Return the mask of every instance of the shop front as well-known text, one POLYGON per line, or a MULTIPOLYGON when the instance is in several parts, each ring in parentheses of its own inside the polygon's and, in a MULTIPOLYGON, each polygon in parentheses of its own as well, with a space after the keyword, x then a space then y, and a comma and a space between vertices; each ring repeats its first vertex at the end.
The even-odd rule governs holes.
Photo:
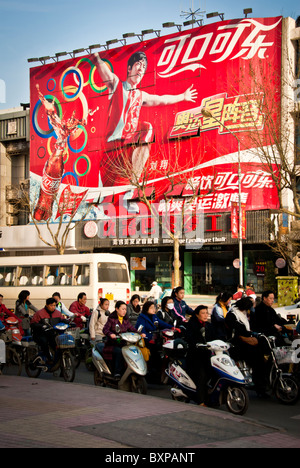
MULTIPOLYGON (((187 294, 198 295, 215 295, 224 290, 235 292, 239 281, 238 258, 238 241, 231 236, 231 212, 204 215, 203 239, 198 239, 198 243, 191 244, 189 240, 184 238, 180 239, 180 280, 187 294)), ((149 291, 154 280, 164 289, 174 288, 174 256, 172 239, 159 236, 153 238, 149 235, 128 237, 116 236, 103 238, 96 235, 97 229, 89 230, 85 228, 87 222, 76 228, 76 247, 79 251, 112 252, 124 255, 127 259, 130 270, 132 291, 149 291), (88 232, 94 232, 92 237, 88 232)), ((276 257, 267 243, 270 239, 270 235, 267 221, 270 215, 269 211, 247 211, 247 223, 246 238, 243 242, 243 272, 244 284, 251 282, 259 294, 265 289, 276 288, 276 274, 287 274, 281 269, 275 268, 276 257)), ((120 232, 116 228, 114 232, 120 232)))
MULTIPOLYGON (((217 295, 223 291, 229 291, 234 293, 239 283, 238 254, 238 248, 235 246, 222 245, 224 246, 204 246, 201 250, 192 254, 189 252, 184 252, 184 286, 186 294, 217 295)), ((279 274, 286 274, 286 268, 277 269, 276 264, 276 255, 265 245, 250 245, 244 244, 244 285, 250 283, 254 285, 254 290, 258 293, 268 289, 276 290, 276 276, 279 274)))

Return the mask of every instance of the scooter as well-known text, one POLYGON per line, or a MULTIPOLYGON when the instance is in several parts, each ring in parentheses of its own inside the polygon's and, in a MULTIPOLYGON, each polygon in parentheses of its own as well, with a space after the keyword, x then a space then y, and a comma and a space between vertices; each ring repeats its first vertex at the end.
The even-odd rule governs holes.
POLYGON ((5 325, 4 327, 1 321, 0 322, 0 374, 1 376, 3 366, 6 362, 6 348, 4 340, 1 339, 1 332, 5 331, 5 325))
POLYGON ((60 367, 63 378, 67 382, 73 382, 75 377, 75 367, 74 360, 72 353, 75 347, 75 340, 73 336, 65 333, 65 332, 69 327, 69 325, 65 323, 59 323, 53 327, 49 326, 49 331, 54 330, 56 337, 56 350, 51 350, 53 354, 53 362, 50 363, 44 354, 39 349, 37 345, 32 346, 32 345, 27 348, 25 364, 25 368, 27 375, 31 378, 37 378, 43 372, 55 373, 60 367))
MULTIPOLYGON (((262 334, 257 334, 258 338, 266 343, 269 356, 267 364, 268 374, 268 383, 270 388, 280 402, 287 405, 293 405, 298 401, 299 395, 299 384, 291 372, 284 372, 280 365, 284 364, 296 362, 293 356, 297 356, 296 348, 290 347, 278 348, 275 343, 276 339, 275 337, 268 337, 262 334)), ((243 361, 237 361, 237 365, 245 377, 252 374, 251 368, 243 361)), ((247 386, 250 390, 254 385, 248 382, 247 386)))
POLYGON ((112 374, 111 370, 103 358, 97 347, 94 347, 92 351, 92 359, 95 367, 94 378, 94 382, 96 386, 106 386, 130 392, 145 394, 147 393, 147 383, 145 379, 145 376, 147 372, 147 365, 140 349, 143 345, 140 334, 131 332, 121 333, 119 334, 118 326, 116 326, 116 332, 119 338, 127 343, 122 348, 122 354, 126 364, 126 370, 119 380, 112 374))
POLYGON ((7 334, 11 334, 11 338, 12 344, 18 347, 22 346, 21 340, 22 342, 22 335, 20 330, 18 326, 20 322, 15 318, 13 317, 9 317, 5 319, 5 322, 8 326, 7 334))
POLYGON ((5 352, 5 360, 0 361, 0 372, 5 373, 9 375, 21 375, 22 369, 22 337, 19 327, 19 322, 17 318, 11 317, 7 317, 5 321, 6 326, 2 324, 1 331, 1 343, 2 353, 5 352), (4 348, 2 347, 4 342, 4 348))
MULTIPOLYGON (((242 415, 247 412, 249 404, 249 399, 247 391, 245 389, 245 378, 227 352, 231 345, 220 340, 215 340, 204 344, 198 344, 198 347, 204 347, 213 352, 210 359, 212 371, 212 376, 208 384, 208 388, 209 406, 218 406, 225 404, 230 412, 237 415, 242 415)), ((174 349, 174 357, 171 361, 166 373, 171 380, 175 383, 171 389, 172 398, 175 400, 188 402, 191 400, 197 402, 197 391, 196 384, 181 366, 176 356, 179 350, 181 356, 183 355, 184 347, 180 342, 176 351, 174 349)), ((166 342, 164 346, 170 357, 170 344, 166 342)))

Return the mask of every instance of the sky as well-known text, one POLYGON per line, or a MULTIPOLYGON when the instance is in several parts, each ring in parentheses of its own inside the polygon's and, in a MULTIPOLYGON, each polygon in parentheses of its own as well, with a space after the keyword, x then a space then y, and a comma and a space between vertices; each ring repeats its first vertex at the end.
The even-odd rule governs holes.
MULTIPOLYGON (((0 0, 0 64, 0 111, 18 106, 22 103, 28 103, 30 99, 29 92, 29 70, 31 65, 26 60, 31 57, 54 56, 56 52, 69 51, 80 48, 88 48, 89 45, 98 43, 102 44, 111 39, 120 39, 124 33, 129 32, 139 33, 146 29, 161 29, 161 36, 178 31, 176 28, 168 29, 162 29, 162 23, 171 22, 182 24, 186 19, 182 16, 183 12, 200 11, 205 25, 219 20, 219 18, 207 19, 205 14, 216 11, 224 14, 224 19, 243 18, 243 8, 252 8, 253 12, 249 17, 262 17, 289 16, 295 19, 300 15, 299 0, 229 0, 224 7, 224 0, 201 1, 195 0, 117 0, 110 1, 92 0, 0 0)), ((144 39, 150 39, 156 35, 148 35, 144 39)))

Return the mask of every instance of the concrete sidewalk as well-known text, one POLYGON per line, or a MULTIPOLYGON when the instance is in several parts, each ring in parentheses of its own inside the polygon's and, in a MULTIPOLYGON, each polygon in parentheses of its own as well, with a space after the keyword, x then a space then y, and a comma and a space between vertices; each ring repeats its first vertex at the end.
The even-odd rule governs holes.
POLYGON ((139 448, 168 450, 185 449, 191 451, 203 448, 300 448, 300 439, 292 437, 280 429, 266 426, 244 417, 237 417, 225 412, 150 396, 133 394, 110 389, 78 384, 0 375, 0 448, 97 448, 110 449, 120 453, 126 448, 135 450, 139 448))

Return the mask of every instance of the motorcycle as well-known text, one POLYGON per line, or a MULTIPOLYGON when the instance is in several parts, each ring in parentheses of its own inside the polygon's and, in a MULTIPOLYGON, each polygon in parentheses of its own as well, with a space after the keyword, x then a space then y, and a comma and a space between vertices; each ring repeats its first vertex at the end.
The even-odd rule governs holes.
MULTIPOLYGON (((220 406, 225 403, 228 410, 235 415, 243 415, 247 412, 249 404, 249 397, 245 388, 246 382, 244 376, 234 362, 230 357, 227 352, 231 345, 220 340, 215 340, 204 344, 198 344, 198 347, 204 347, 211 351, 211 356, 210 360, 212 371, 212 376, 208 384, 208 390, 209 406, 220 406)), ((191 400, 197 402, 197 391, 196 384, 182 367, 179 359, 185 355, 187 346, 180 339, 179 345, 176 341, 172 344, 178 347, 174 348, 174 353, 166 373, 171 380, 175 383, 171 389, 172 398, 177 401, 183 401, 188 402, 191 400)), ((169 356, 171 355, 170 346, 168 342, 164 346, 169 356)))
POLYGON ((43 372, 55 373, 59 368, 63 377, 66 382, 73 382, 75 377, 75 367, 72 352, 75 347, 75 341, 73 336, 65 333, 65 332, 69 327, 69 325, 65 323, 59 323, 53 327, 49 327, 49 331, 54 330, 56 337, 56 350, 49 350, 52 353, 53 361, 49 362, 47 358, 39 349, 37 345, 31 345, 27 347, 25 366, 26 373, 31 378, 37 378, 43 372))
POLYGON ((19 321, 13 317, 9 317, 5 319, 6 328, 4 325, 1 329, 1 336, 2 340, 1 346, 5 353, 5 360, 3 361, 0 360, 0 369, 1 373, 5 373, 11 375, 21 375, 22 369, 22 336, 21 332, 19 328, 19 321), (3 346, 3 341, 4 343, 4 349, 3 346))
POLYGON ((143 346, 140 334, 131 332, 120 333, 116 325, 116 332, 119 339, 125 341, 126 345, 122 347, 122 354, 126 364, 126 368, 124 373, 119 380, 112 373, 110 368, 103 358, 96 345, 92 351, 92 359, 95 367, 94 378, 94 382, 96 386, 106 386, 130 392, 145 394, 147 393, 147 383, 145 379, 145 376, 147 372, 147 365, 140 349, 143 346))
POLYGON ((5 328, 2 324, 2 322, 0 322, 0 376, 2 372, 2 367, 5 365, 6 361, 6 348, 4 340, 1 339, 1 332, 5 330, 5 328))
MULTIPOLYGON (((280 402, 287 405, 293 405, 298 401, 299 395, 299 384, 291 372, 284 372, 281 366, 289 361, 291 364, 293 361, 292 357, 295 352, 295 348, 291 347, 278 348, 275 343, 276 339, 275 337, 268 337, 262 334, 257 334, 258 338, 262 340, 266 343, 266 348, 269 356, 267 364, 268 374, 268 383, 270 388, 280 402)), ((245 377, 245 379, 252 374, 252 371, 248 365, 243 361, 237 361, 237 365, 245 377)), ((248 382, 247 384, 250 390, 254 386, 252 382, 248 382)))

